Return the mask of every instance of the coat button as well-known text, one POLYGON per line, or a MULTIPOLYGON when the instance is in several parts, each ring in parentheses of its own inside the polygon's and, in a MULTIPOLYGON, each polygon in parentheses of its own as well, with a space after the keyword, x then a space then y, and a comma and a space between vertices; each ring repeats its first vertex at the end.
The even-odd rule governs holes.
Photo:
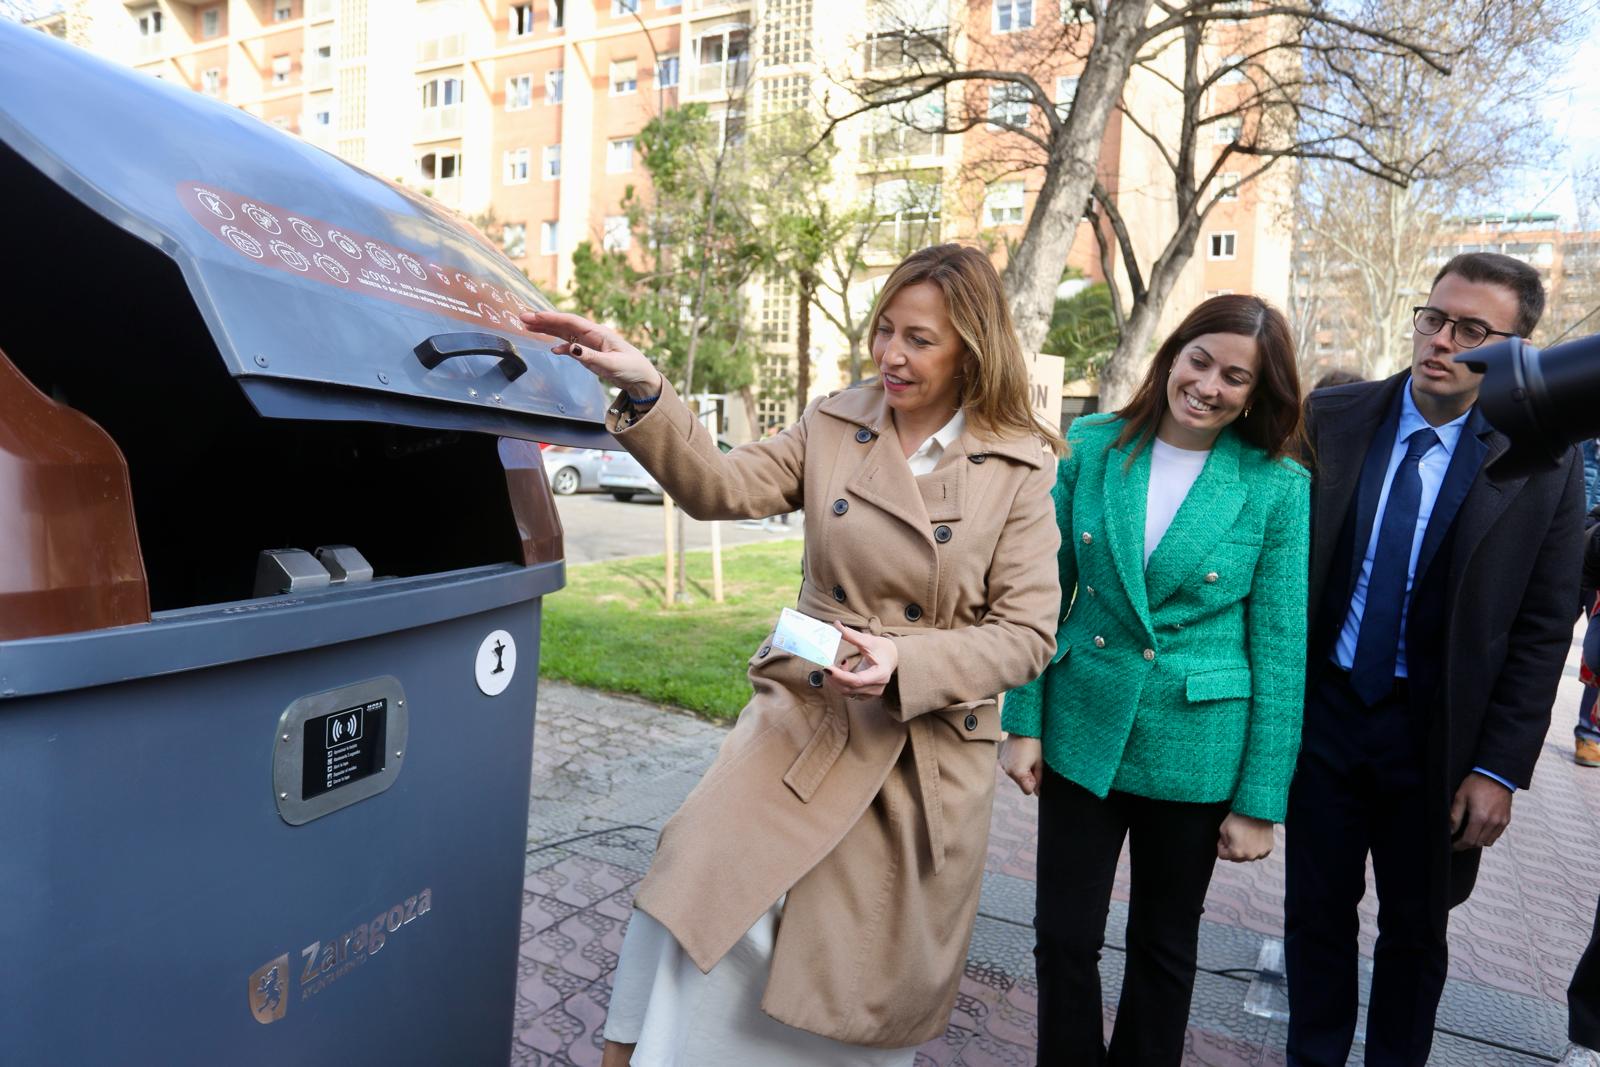
POLYGON ((970 461, 975 464, 981 464, 988 458, 987 454, 981 453, 977 453, 969 456, 970 461))
POLYGON ((1204 579, 1206 583, 1214 583, 1218 580, 1219 576, 1217 572, 1213 571, 1207 573, 1204 579))
POLYGON ((977 717, 970 712, 965 718, 964 723, 966 730, 970 732, 976 730, 978 723, 977 717))
POLYGON ((1095 636, 1093 640, 1095 647, 1104 649, 1106 646, 1106 640, 1101 636, 1095 636))
POLYGON ((832 506, 833 514, 843 516, 849 509, 849 503, 846 499, 840 498, 835 501, 832 506))
POLYGON ((819 670, 814 670, 808 674, 808 682, 810 686, 820 688, 823 684, 823 673, 819 670))
POLYGON ((1093 539, 1091 534, 1088 532, 1084 532, 1081 536, 1081 540, 1083 544, 1088 545, 1092 544, 1093 539))
POLYGON ((1146 648, 1143 653, 1143 657, 1147 662, 1154 661, 1155 657, 1155 653, 1153 649, 1146 648))
POLYGON ((941 544, 949 542, 952 537, 952 531, 948 525, 940 525, 934 529, 934 539, 941 544))
POLYGON ((771 647, 770 645, 764 645, 758 650, 757 657, 760 658, 764 658, 770 653, 771 647))
POLYGON ((869 443, 872 439, 873 435, 871 431, 865 428, 861 428, 856 432, 855 436, 856 442, 864 444, 869 443))
POLYGON ((917 604, 913 603, 906 606, 904 613, 908 621, 914 622, 919 621, 923 615, 923 609, 917 604))
POLYGON ((832 597, 838 602, 844 602, 846 598, 845 592, 841 586, 835 585, 832 590, 832 597))

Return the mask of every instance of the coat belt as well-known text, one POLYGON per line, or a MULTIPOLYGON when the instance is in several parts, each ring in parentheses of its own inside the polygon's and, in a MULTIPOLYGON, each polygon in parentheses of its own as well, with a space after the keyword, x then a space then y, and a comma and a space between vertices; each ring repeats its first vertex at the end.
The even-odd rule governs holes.
MULTIPOLYGON (((907 743, 911 746, 927 832, 934 874, 941 872, 946 858, 946 838, 937 753, 936 724, 931 714, 923 714, 907 722, 907 743)), ((865 616, 837 612, 834 604, 824 614, 819 612, 817 617, 836 618, 845 625, 880 637, 888 633, 877 615, 865 616)), ((896 626, 894 633, 933 630, 932 626, 896 626)), ((813 607, 806 602, 811 599, 802 595, 801 610, 813 607)), ((840 709, 829 714, 845 714, 840 709)))

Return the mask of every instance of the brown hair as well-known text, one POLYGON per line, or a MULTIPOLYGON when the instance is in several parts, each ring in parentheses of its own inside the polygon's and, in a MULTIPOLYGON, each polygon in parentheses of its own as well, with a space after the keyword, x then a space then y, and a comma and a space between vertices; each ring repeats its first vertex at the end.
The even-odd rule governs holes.
POLYGON ((1028 373, 1000 278, 988 257, 978 249, 954 244, 927 247, 906 257, 889 276, 876 299, 868 321, 868 337, 874 336, 884 308, 902 288, 927 282, 940 288, 950 322, 965 345, 959 381, 959 406, 977 427, 994 434, 1030 434, 1040 437, 1059 456, 1066 448, 1058 428, 1036 418, 1028 398, 1028 373))
POLYGON ((1292 335, 1283 314, 1255 295, 1224 295, 1208 299, 1195 307, 1159 347, 1143 381, 1131 401, 1116 413, 1126 422, 1116 442, 1117 448, 1137 439, 1134 457, 1154 437, 1168 409, 1166 384, 1178 354, 1194 339, 1207 334, 1233 334, 1255 339, 1260 366, 1246 411, 1230 425, 1243 440, 1275 458, 1301 455, 1304 432, 1299 378, 1292 335))
POLYGON ((1542 316, 1546 299, 1543 283, 1537 270, 1520 260, 1499 253, 1476 252, 1458 254, 1445 263, 1432 282, 1434 288, 1446 275, 1454 274, 1469 282, 1498 285, 1514 292, 1518 303, 1518 313, 1513 329, 1520 337, 1529 338, 1542 316))

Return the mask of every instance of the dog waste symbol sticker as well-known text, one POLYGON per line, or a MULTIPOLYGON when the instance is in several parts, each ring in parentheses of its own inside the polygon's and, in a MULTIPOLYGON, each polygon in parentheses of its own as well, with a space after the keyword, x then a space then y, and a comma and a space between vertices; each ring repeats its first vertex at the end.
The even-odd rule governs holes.
POLYGON ((475 670, 477 685, 483 693, 491 697, 500 695, 510 684, 516 668, 516 648, 514 639, 510 633, 504 630, 496 630, 487 636, 481 644, 476 657, 475 670))

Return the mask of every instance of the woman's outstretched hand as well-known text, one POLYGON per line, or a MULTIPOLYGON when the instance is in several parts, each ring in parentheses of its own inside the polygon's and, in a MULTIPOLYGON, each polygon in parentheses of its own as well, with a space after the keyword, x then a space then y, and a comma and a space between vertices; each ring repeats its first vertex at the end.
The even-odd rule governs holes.
POLYGON ((522 313, 521 318, 528 331, 554 336, 562 342, 551 347, 553 352, 571 356, 607 383, 625 391, 637 401, 661 395, 663 376, 644 355, 614 330, 577 315, 542 311, 522 313))
POLYGON ((999 755, 1002 770, 1013 780, 1025 795, 1035 795, 1039 793, 1043 774, 1042 742, 1038 738, 1010 735, 1002 742, 999 755))
POLYGON ((851 629, 836 621, 834 625, 840 632, 844 640, 860 651, 861 657, 852 671, 844 671, 841 665, 825 669, 825 681, 830 688, 849 697, 875 697, 883 695, 898 666, 898 650, 892 639, 851 629))

